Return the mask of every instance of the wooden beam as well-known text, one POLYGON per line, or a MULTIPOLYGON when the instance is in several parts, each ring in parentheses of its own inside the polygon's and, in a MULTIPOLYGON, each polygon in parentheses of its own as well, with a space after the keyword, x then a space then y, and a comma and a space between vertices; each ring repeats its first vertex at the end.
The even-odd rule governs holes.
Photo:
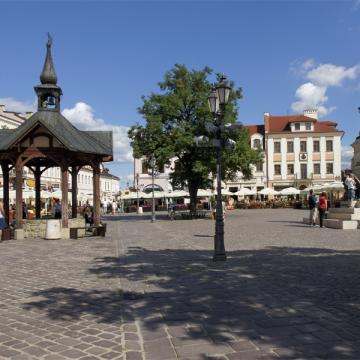
POLYGON ((62 224, 63 228, 68 228, 68 167, 63 165, 62 167, 61 165, 61 182, 62 200, 61 204, 62 208, 62 224))
POLYGON ((41 195, 40 197, 41 191, 41 173, 42 173, 39 165, 38 164, 35 168, 34 172, 35 182, 35 209, 36 219, 40 219, 41 217, 41 195))
POLYGON ((9 225, 9 164, 6 162, 1 162, 1 165, 3 177, 3 204, 6 224, 9 225))
POLYGON ((100 225, 100 163, 98 162, 94 162, 93 166, 92 164, 93 170, 93 209, 94 225, 96 226, 100 225))
POLYGON ((22 206, 23 200, 22 192, 23 180, 23 166, 21 162, 21 159, 19 158, 15 165, 16 179, 15 177, 16 193, 16 228, 18 229, 22 229, 23 225, 23 204, 22 206))
POLYGON ((71 170, 72 188, 72 218, 76 218, 77 216, 77 191, 78 193, 77 184, 77 179, 78 173, 81 168, 82 167, 76 166, 72 166, 71 170))

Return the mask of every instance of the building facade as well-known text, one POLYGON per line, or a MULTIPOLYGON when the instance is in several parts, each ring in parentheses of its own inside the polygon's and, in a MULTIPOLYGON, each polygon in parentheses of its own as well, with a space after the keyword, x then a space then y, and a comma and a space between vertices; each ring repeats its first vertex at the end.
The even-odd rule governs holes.
MULTIPOLYGON (((109 170, 103 167, 101 170, 100 180, 101 202, 110 202, 115 201, 120 191, 120 178, 109 173, 109 170)), ((83 194, 82 199, 92 199, 93 191, 93 172, 91 168, 84 166, 78 173, 77 180, 78 194, 83 194)), ((6 111, 4 105, 0 105, 0 128, 5 129, 14 129, 21 125, 33 113, 27 113, 24 115, 14 112, 6 111)), ((60 190, 61 176, 60 167, 52 167, 44 171, 41 178, 41 189, 52 191, 60 190)), ((31 170, 25 167, 23 170, 23 188, 30 189, 34 189, 34 176, 31 170)), ((15 170, 11 170, 9 174, 11 183, 15 186, 15 170)), ((0 170, 0 188, 3 183, 1 167, 0 170)), ((68 184, 70 190, 71 188, 71 176, 69 174, 68 184)), ((85 200, 80 201, 84 202, 85 200)))
MULTIPOLYGON (((257 191, 269 187, 279 190, 292 186, 300 189, 317 184, 322 184, 341 180, 341 140, 344 132, 337 129, 337 124, 330 121, 318 121, 316 110, 306 110, 302 115, 273 116, 268 113, 264 114, 263 124, 255 125, 245 125, 244 127, 248 130, 251 147, 261 149, 263 153, 263 161, 253 166, 253 178, 246 181, 240 172, 235 180, 224 184, 224 188, 235 192, 245 187, 257 191)), ((140 191, 151 184, 151 178, 143 160, 134 159, 134 179, 139 178, 138 182, 140 191)), ((154 183, 166 191, 172 190, 169 180, 169 175, 171 171, 171 165, 155 178, 154 183)))
POLYGON ((353 173, 360 179, 360 134, 359 134, 352 145, 353 149, 354 149, 354 153, 351 164, 351 168, 353 173))

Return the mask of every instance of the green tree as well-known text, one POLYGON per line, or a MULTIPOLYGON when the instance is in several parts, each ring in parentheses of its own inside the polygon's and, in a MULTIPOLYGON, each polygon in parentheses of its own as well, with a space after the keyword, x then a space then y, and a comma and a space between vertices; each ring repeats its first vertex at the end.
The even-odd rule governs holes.
MULTIPOLYGON (((128 131, 135 158, 145 157, 150 167, 150 160, 153 155, 160 170, 165 164, 170 164, 170 159, 175 158, 175 165, 169 179, 174 187, 188 186, 191 200, 191 211, 196 212, 196 196, 199 188, 209 188, 212 184, 210 174, 216 174, 216 157, 214 148, 197 147, 194 142, 194 137, 206 134, 205 125, 214 121, 213 117, 208 108, 208 99, 212 86, 208 79, 212 72, 210 68, 189 71, 185 66, 176 64, 171 70, 166 73, 163 81, 159 83, 160 93, 152 93, 147 97, 142 97, 143 104, 138 110, 145 120, 146 126, 137 124, 128 131)), ((235 178, 238 171, 242 172, 246 178, 251 178, 251 165, 259 161, 262 156, 260 151, 251 149, 247 130, 241 129, 231 136, 236 142, 235 148, 231 150, 225 150, 223 156, 222 178, 226 181, 235 178)), ((235 123, 237 116, 237 102, 241 97, 242 89, 236 89, 233 83, 231 84, 232 89, 229 102, 224 115, 224 123, 235 123)))

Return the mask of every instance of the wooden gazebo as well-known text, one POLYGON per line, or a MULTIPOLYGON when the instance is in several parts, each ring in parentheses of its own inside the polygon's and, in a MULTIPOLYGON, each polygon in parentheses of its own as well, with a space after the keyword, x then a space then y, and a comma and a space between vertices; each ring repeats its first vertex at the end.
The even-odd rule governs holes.
POLYGON ((72 209, 72 217, 77 217, 77 175, 82 166, 89 165, 93 170, 93 209, 95 226, 100 224, 100 166, 102 162, 112 161, 113 157, 112 131, 82 131, 73 126, 60 112, 60 99, 63 91, 57 84, 57 77, 52 60, 51 51, 52 42, 49 35, 45 62, 40 78, 41 84, 34 87, 38 100, 38 111, 16 129, 0 129, 0 160, 3 176, 3 193, 5 216, 7 223, 9 222, 9 173, 11 169, 15 169, 16 177, 15 181, 16 191, 16 223, 15 238, 21 239, 23 235, 22 205, 23 169, 25 165, 33 172, 35 180, 35 216, 39 220, 41 209, 40 195, 41 187, 41 174, 50 167, 59 167, 61 171, 62 211, 62 228, 68 228, 68 177, 71 173, 72 209))

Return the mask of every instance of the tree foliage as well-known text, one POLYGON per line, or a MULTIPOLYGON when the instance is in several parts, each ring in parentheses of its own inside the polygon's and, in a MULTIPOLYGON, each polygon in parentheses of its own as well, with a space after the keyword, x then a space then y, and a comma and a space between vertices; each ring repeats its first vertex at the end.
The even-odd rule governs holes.
MULTIPOLYGON (((210 68, 206 67, 201 70, 189 70, 183 65, 176 64, 171 70, 166 73, 163 81, 159 83, 160 93, 152 93, 147 97, 142 97, 143 104, 138 110, 145 120, 145 126, 138 124, 129 129, 129 135, 135 158, 146 158, 150 166, 150 158, 154 156, 159 169, 166 164, 171 164, 170 160, 175 157, 175 165, 170 176, 174 187, 180 187, 187 186, 191 196, 192 207, 194 207, 198 188, 207 188, 213 184, 209 174, 216 174, 216 157, 214 148, 197 147, 194 142, 194 137, 206 134, 205 124, 214 122, 213 116, 209 111, 207 99, 211 91, 212 85, 207 78, 213 73, 210 68)), ((238 171, 241 171, 246 178, 251 178, 251 165, 260 160, 262 155, 258 150, 251 149, 247 129, 241 129, 230 137, 236 141, 235 149, 225 150, 223 156, 222 178, 226 180, 235 179, 238 171)), ((237 102, 242 96, 242 89, 236 89, 233 83, 231 84, 232 89, 229 102, 224 115, 224 123, 235 123, 238 114, 237 102)))

